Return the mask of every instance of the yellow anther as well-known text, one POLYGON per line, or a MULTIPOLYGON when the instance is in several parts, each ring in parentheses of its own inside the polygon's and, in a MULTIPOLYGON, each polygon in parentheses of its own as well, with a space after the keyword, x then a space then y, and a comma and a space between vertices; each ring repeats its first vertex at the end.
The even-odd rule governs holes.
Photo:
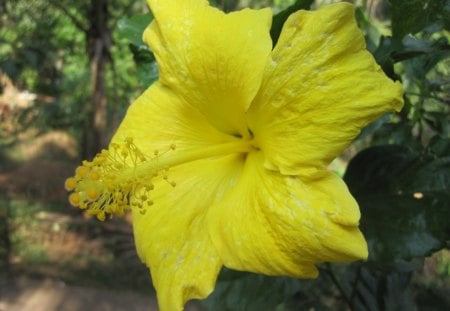
POLYGON ((79 166, 78 168, 77 166, 75 173, 77 177, 82 177, 87 176, 85 175, 89 172, 89 168, 85 166, 79 166))
POLYGON ((159 150, 154 150, 154 155, 157 156, 159 155, 159 150))
POLYGON ((132 205, 133 206, 139 209, 142 209, 143 208, 143 204, 141 202, 137 201, 138 202, 133 202, 132 205))
POLYGON ((132 144, 133 142, 133 138, 131 137, 127 137, 126 136, 125 141, 127 144, 132 144))
POLYGON ((175 144, 171 144, 170 147, 171 150, 175 150, 176 149, 176 145, 175 144))
POLYGON ((110 146, 112 149, 118 149, 119 148, 119 144, 115 143, 111 143, 110 146))
POLYGON ((99 197, 99 193, 97 189, 93 188, 94 189, 90 189, 87 191, 87 195, 89 199, 89 200, 93 201, 97 199, 99 197))
POLYGON ((146 195, 142 195, 141 198, 142 201, 147 201, 148 197, 146 195))
POLYGON ((93 161, 93 164, 97 166, 101 165, 102 164, 106 161, 105 157, 100 155, 101 156, 97 156, 93 161))
POLYGON ((77 185, 77 183, 75 179, 76 178, 71 177, 67 179, 66 178, 65 184, 65 188, 67 191, 71 191, 75 189, 77 185))
POLYGON ((114 195, 117 200, 121 200, 123 198, 123 194, 121 192, 117 191, 114 195))
POLYGON ((100 174, 98 172, 94 171, 92 172, 91 172, 89 176, 90 176, 90 179, 95 180, 95 181, 100 179, 100 174))
POLYGON ((96 215, 98 220, 103 221, 104 221, 106 217, 105 212, 102 211, 97 214, 96 215))
POLYGON ((172 187, 176 187, 176 182, 172 181, 171 180, 170 184, 172 187))
POLYGON ((80 205, 80 203, 81 199, 79 194, 77 193, 71 193, 69 197, 69 201, 71 205, 76 207, 80 205))

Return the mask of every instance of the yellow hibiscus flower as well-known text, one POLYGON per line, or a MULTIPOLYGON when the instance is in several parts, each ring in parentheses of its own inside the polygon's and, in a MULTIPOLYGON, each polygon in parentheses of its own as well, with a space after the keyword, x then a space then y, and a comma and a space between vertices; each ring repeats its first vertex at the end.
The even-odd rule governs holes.
POLYGON ((143 35, 157 58, 160 78, 131 105, 109 148, 78 168, 74 177, 67 180, 66 187, 72 191, 69 201, 102 219, 109 213, 121 214, 128 209, 132 209, 136 248, 140 257, 149 267, 161 310, 169 311, 182 310, 186 300, 207 297, 214 288, 217 276, 222 267, 271 275, 284 275, 301 278, 315 278, 318 274, 315 264, 328 261, 343 262, 367 258, 367 245, 358 227, 360 215, 358 206, 342 180, 327 170, 327 165, 349 145, 363 127, 387 111, 398 111, 402 106, 402 87, 385 76, 365 47, 364 39, 355 22, 353 5, 342 3, 325 6, 314 12, 299 11, 288 17, 274 50, 269 34, 272 17, 270 9, 240 11, 227 14, 209 6, 206 0, 147 0, 155 18, 143 35))

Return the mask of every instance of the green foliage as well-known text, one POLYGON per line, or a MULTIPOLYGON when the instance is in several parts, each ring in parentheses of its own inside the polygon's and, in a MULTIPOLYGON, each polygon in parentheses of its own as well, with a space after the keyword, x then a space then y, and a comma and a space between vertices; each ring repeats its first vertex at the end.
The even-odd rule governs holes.
POLYGON ((391 262, 399 260, 409 260, 416 257, 424 257, 445 246, 450 237, 450 187, 450 155, 443 158, 436 158, 419 153, 404 146, 395 145, 373 147, 360 152, 350 163, 344 178, 348 186, 360 205, 362 215, 361 228, 364 233, 369 245, 369 260, 376 262, 391 262))
POLYGON ((431 24, 440 23, 448 29, 450 17, 450 4, 448 0, 390 0, 392 7, 392 30, 394 38, 401 39, 408 34, 415 34, 431 24))
POLYGON ((119 20, 117 25, 118 31, 118 35, 126 39, 131 44, 139 48, 145 50, 149 48, 143 41, 142 36, 145 29, 150 23, 154 17, 149 13, 142 15, 136 15, 129 18, 125 17, 119 20))
POLYGON ((153 19, 151 12, 144 15, 136 15, 129 18, 127 16, 118 21, 118 33, 119 37, 126 39, 133 54, 133 57, 137 67, 137 75, 142 87, 146 88, 158 79, 158 70, 154 55, 143 41, 142 36, 145 29, 153 19))
POLYGON ((248 311, 273 310, 288 297, 294 295, 300 288, 298 282, 289 278, 272 278, 261 275, 246 273, 242 273, 226 269, 223 269, 220 277, 220 281, 217 285, 214 291, 208 299, 205 304, 210 310, 225 311, 248 311))

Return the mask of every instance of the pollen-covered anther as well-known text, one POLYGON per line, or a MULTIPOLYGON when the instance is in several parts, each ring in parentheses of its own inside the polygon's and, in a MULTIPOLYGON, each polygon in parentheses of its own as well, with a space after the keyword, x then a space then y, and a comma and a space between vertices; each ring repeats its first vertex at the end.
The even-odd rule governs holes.
POLYGON ((176 182, 172 181, 169 180, 169 175, 168 177, 169 169, 165 169, 163 172, 162 178, 170 185, 173 187, 177 186, 176 185, 176 182))
POLYGON ((65 184, 65 188, 67 191, 71 191, 75 189, 77 184, 76 179, 72 177, 71 177, 67 179, 66 178, 65 184))
POLYGON ((80 166, 76 168, 75 173, 75 177, 77 177, 81 178, 85 176, 89 172, 89 168, 84 165, 82 166, 80 166))
POLYGON ((146 172, 141 165, 146 163, 148 159, 133 143, 132 138, 126 138, 123 143, 112 143, 108 150, 103 150, 95 156, 92 161, 83 161, 82 165, 77 168, 75 172, 75 176, 67 179, 65 183, 66 189, 74 192, 69 195, 69 200, 72 205, 80 208, 87 209, 87 214, 96 216, 100 220, 105 220, 107 215, 113 215, 122 216, 125 211, 135 207, 140 210, 144 209, 144 202, 149 201, 149 191, 153 190, 153 185, 151 181, 154 171, 151 166, 146 166, 152 170, 146 172), (141 201, 132 206, 130 204, 130 198, 139 193, 144 195, 140 196, 141 201))
POLYGON ((97 189, 93 188, 87 191, 87 196, 89 200, 94 201, 99 198, 99 194, 100 195, 97 189))
POLYGON ((152 184, 147 184, 149 185, 144 185, 144 187, 145 191, 149 191, 154 190, 154 185, 152 184))
POLYGON ((100 174, 98 172, 94 171, 90 173, 90 179, 95 180, 93 181, 99 180, 100 176, 100 174))
POLYGON ((80 196, 78 193, 71 193, 69 197, 69 201, 71 205, 76 207, 79 206, 81 201, 80 196))

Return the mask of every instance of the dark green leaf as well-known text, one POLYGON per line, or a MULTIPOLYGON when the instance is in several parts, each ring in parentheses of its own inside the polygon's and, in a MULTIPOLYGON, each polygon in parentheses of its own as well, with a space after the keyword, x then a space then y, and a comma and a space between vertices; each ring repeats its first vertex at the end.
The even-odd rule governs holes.
POLYGON ((130 17, 125 17, 119 20, 117 25, 118 33, 119 37, 126 39, 130 43, 137 47, 142 48, 142 47, 147 48, 145 44, 142 39, 142 36, 145 29, 150 23, 154 17, 150 14, 152 13, 148 13, 144 15, 137 15, 130 17))
POLYGON ((373 53, 373 55, 377 63, 381 66, 383 70, 390 78, 394 79, 398 79, 397 75, 394 71, 394 61, 392 55, 393 51, 401 49, 401 45, 398 41, 394 40, 390 37, 381 36, 378 47, 373 53))
POLYGON ((391 10, 392 14, 392 26, 393 36, 398 39, 402 39, 406 34, 414 34, 422 30, 426 27, 437 21, 446 22, 447 24, 450 11, 449 0, 391 0, 392 8, 391 10))
POLYGON ((281 12, 277 14, 273 17, 272 25, 270 33, 272 38, 273 46, 275 46, 277 42, 283 26, 285 22, 290 15, 296 11, 303 9, 304 10, 308 10, 314 1, 315 0, 297 0, 294 4, 281 12))
POLYGON ((440 137, 442 136, 436 135, 430 140, 429 148, 432 153, 440 157, 447 155, 450 155, 450 138, 440 137))
POLYGON ((373 261, 386 262, 425 256, 443 247, 450 237, 450 157, 433 159, 419 154, 404 146, 381 146, 370 148, 358 154, 350 163, 344 178, 360 206, 362 215, 361 228, 369 244, 369 259, 373 261))
POLYGON ((366 45, 368 50, 372 53, 377 49, 377 44, 379 41, 381 35, 379 30, 370 20, 362 7, 357 7, 355 11, 355 17, 357 21, 359 28, 362 29, 365 35, 365 39, 366 45))
POLYGON ((218 282, 214 291, 204 303, 210 310, 223 311, 248 311, 273 310, 287 298, 297 292, 299 288, 298 280, 282 277, 271 277, 260 275, 233 271, 224 269, 220 276, 220 281, 218 282))
POLYGON ((138 63, 137 66, 137 70, 138 80, 143 87, 146 88, 149 86, 158 79, 158 67, 156 62, 151 62, 149 63, 138 63))
POLYGON ((425 63, 420 65, 421 70, 420 73, 424 72, 424 75, 441 60, 450 56, 450 46, 447 39, 443 38, 436 40, 431 40, 419 39, 412 37, 405 37, 402 41, 395 38, 381 36, 378 47, 374 50, 373 55, 377 62, 382 68, 387 75, 393 79, 398 79, 398 75, 394 71, 394 63, 412 59, 418 59, 425 63))
POLYGON ((416 152, 406 147, 395 145, 390 146, 372 147, 361 152, 352 159, 345 174, 345 180, 353 195, 358 196, 364 196, 368 194, 376 194, 397 193, 400 189, 399 180, 402 175, 418 161, 418 156, 416 152))
POLYGON ((158 79, 158 67, 153 54, 146 45, 137 46, 133 44, 130 44, 130 48, 133 54, 133 57, 136 64, 137 69, 138 81, 145 89, 158 79))
POLYGON ((414 310, 414 298, 411 291, 408 287, 411 277, 411 272, 405 272, 394 269, 382 269, 372 266, 366 265, 356 271, 357 275, 352 278, 348 278, 348 280, 352 279, 353 283, 347 285, 352 292, 353 300, 353 310, 368 311, 388 310, 405 311, 414 310))

